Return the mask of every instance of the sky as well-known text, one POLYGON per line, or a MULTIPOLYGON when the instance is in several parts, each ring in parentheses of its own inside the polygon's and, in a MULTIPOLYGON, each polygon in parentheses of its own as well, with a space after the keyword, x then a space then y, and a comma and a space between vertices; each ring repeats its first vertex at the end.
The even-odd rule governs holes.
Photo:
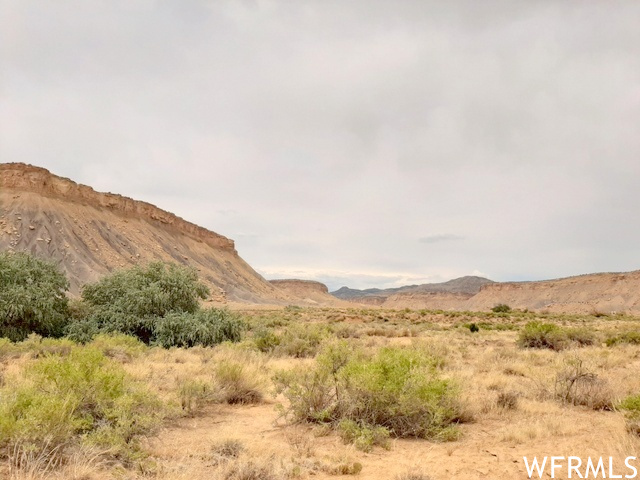
POLYGON ((96 188, 147 201, 234 240, 240 256, 267 278, 302 278, 323 281, 333 290, 345 285, 355 288, 386 287, 441 281, 465 275, 482 275, 497 281, 546 279, 600 271, 624 271, 640 269, 640 1, 503 0, 397 1, 367 0, 276 1, 272 0, 0 0, 0 162, 26 162, 96 188))

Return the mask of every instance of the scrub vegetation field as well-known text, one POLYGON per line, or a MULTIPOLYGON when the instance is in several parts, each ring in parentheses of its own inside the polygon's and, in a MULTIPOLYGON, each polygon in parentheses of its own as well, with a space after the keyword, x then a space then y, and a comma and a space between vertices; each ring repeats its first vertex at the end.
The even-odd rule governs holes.
POLYGON ((561 315, 516 311, 503 304, 488 312, 452 312, 402 309, 266 307, 228 310, 201 304, 206 292, 194 271, 160 263, 115 273, 84 289, 81 299, 66 300, 67 281, 51 265, 24 255, 0 254, 0 416, 0 479, 175 479, 272 480, 303 478, 349 478, 418 480, 527 478, 522 456, 612 456, 622 465, 625 457, 640 456, 640 319, 622 314, 561 315))

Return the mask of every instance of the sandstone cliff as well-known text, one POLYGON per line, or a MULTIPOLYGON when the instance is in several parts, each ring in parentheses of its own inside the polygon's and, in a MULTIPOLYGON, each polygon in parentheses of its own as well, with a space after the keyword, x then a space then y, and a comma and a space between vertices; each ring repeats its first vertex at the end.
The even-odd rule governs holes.
POLYGON ((212 299, 219 301, 229 300, 252 303, 291 303, 295 301, 287 294, 271 285, 238 256, 232 240, 198 226, 150 204, 114 194, 97 192, 91 188, 52 174, 47 169, 21 164, 0 164, 0 250, 26 251, 56 261, 71 281, 72 293, 77 294, 82 286, 115 269, 153 260, 169 261, 192 266, 198 270, 201 277, 212 288, 212 299))
POLYGON ((334 297, 329 294, 327 286, 322 283, 316 281, 292 279, 281 279, 277 280, 270 280, 270 283, 293 297, 300 299, 306 305, 341 306, 353 306, 346 302, 342 301, 334 297))

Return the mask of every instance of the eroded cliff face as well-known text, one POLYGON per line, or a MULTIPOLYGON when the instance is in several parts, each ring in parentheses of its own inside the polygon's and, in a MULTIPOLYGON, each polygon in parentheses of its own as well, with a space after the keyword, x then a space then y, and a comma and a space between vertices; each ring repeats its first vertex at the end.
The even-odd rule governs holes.
POLYGON ((91 188, 52 174, 45 169, 22 164, 0 164, 0 250, 25 251, 56 262, 70 279, 72 293, 77 294, 84 285, 115 269, 156 260, 169 261, 194 267, 212 291, 212 301, 285 304, 296 301, 269 283, 238 256, 232 240, 189 222, 147 203, 118 195, 97 192, 91 188))
POLYGON ((0 164, 0 190, 13 190, 21 192, 33 192, 46 197, 63 199, 66 201, 110 210, 122 216, 144 219, 151 222, 157 222, 180 233, 189 235, 206 243, 215 248, 225 249, 235 251, 234 242, 230 239, 187 221, 169 212, 163 210, 151 204, 116 194, 97 192, 91 187, 79 184, 67 178, 56 176, 44 168, 18 163, 0 164))

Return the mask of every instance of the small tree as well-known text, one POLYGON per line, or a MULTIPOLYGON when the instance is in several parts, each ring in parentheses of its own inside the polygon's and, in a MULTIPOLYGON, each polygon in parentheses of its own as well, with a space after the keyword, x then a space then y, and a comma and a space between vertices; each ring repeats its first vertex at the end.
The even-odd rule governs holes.
POLYGON ((86 285, 82 292, 82 297, 90 309, 87 318, 71 326, 70 334, 78 340, 86 340, 98 332, 119 332, 136 336, 146 343, 153 341, 158 320, 170 314, 193 314, 199 310, 199 299, 205 299, 209 292, 208 288, 198 280, 197 273, 194 269, 161 262, 154 262, 144 266, 137 266, 108 275, 93 284, 86 285))
POLYGON ((68 319, 68 301, 65 293, 69 287, 69 282, 53 263, 43 261, 25 253, 17 253, 1 252, 0 257, 0 337, 6 337, 14 341, 21 341, 33 332, 43 336, 61 336, 68 319))

